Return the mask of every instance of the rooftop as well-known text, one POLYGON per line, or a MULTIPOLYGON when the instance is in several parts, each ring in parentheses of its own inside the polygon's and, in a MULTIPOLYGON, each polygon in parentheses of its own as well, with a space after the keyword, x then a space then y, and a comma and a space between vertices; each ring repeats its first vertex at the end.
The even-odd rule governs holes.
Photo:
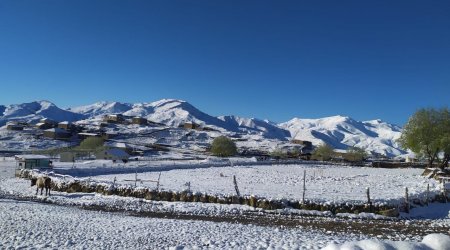
POLYGON ((49 159, 49 157, 42 155, 35 155, 29 154, 31 155, 15 155, 16 160, 20 160, 35 159, 49 159))

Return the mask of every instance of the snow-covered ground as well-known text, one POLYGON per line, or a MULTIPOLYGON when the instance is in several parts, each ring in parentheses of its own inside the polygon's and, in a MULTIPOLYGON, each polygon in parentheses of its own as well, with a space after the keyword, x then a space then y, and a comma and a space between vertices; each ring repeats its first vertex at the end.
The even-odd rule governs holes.
MULTIPOLYGON (((448 249, 447 237, 431 235, 420 244, 421 238, 414 234, 410 235, 397 234, 391 239, 403 239, 407 242, 382 242, 373 240, 373 236, 351 233, 339 233, 332 230, 315 230, 299 227, 299 228, 221 223, 208 221, 148 218, 130 216, 120 212, 116 213, 82 210, 77 207, 91 205, 109 207, 120 207, 126 211, 172 212, 221 216, 233 214, 237 217, 244 212, 256 210, 247 206, 175 202, 155 202, 132 198, 79 193, 71 194, 55 192, 50 197, 34 196, 35 191, 26 180, 13 178, 14 164, 11 158, 0 159, 0 193, 7 197, 33 197, 38 200, 50 202, 61 206, 6 199, 0 199, 0 248, 77 249, 96 249, 100 248, 119 249, 153 249, 157 248, 190 249, 216 248, 224 249, 318 249, 326 246, 330 249, 380 249, 384 247, 389 250, 391 246, 407 249, 426 249, 435 238, 446 244, 439 246, 435 244, 433 249, 448 249)), ((181 188, 185 188, 182 184, 185 178, 197 176, 219 175, 215 179, 229 179, 227 183, 232 187, 230 177, 233 173, 239 176, 249 176, 256 174, 272 186, 280 185, 278 192, 289 187, 281 185, 286 182, 286 176, 293 175, 299 168, 298 174, 303 173, 303 169, 316 172, 311 177, 327 179, 325 173, 343 173, 334 180, 328 179, 328 184, 342 182, 344 174, 355 175, 358 168, 347 168, 332 166, 280 166, 225 167, 162 171, 162 187, 168 181, 179 181, 181 188), (280 175, 281 180, 272 176, 280 175), (246 175, 240 173, 250 171, 246 175)), ((404 169, 380 176, 375 175, 376 169, 361 168, 365 173, 378 182, 387 183, 396 182, 400 186, 402 176, 415 175, 411 182, 422 178, 412 169, 404 169)), ((449 209, 436 204, 431 215, 441 210, 441 214, 432 226, 449 228, 449 209)), ((410 216, 418 218, 428 218, 430 210, 421 209, 413 210, 410 216)), ((158 172, 148 172, 146 177, 154 178, 158 172)), ((95 161, 86 164, 88 168, 93 167, 99 163, 95 161)), ((129 175, 119 175, 117 179, 133 177, 134 173, 129 175)), ((213 181, 197 187, 210 188, 213 181)), ((384 185, 385 189, 395 188, 395 184, 391 186, 384 185)), ((302 188, 299 183, 295 187, 302 188)), ((242 178, 239 183, 245 183, 242 178)), ((434 228, 429 228, 431 234, 434 228)), ((346 186, 354 182, 349 181, 346 186)), ((332 218, 323 220, 336 220, 332 218)), ((338 184, 332 184, 337 188, 338 184)))
POLYGON ((299 229, 288 229, 236 224, 199 221, 147 218, 141 218, 112 213, 89 211, 74 208, 40 204, 31 202, 21 202, 10 200, 0 200, 0 221, 2 225, 0 229, 0 248, 5 249, 11 248, 64 249, 166 249, 172 247, 176 249, 188 248, 253 249, 279 248, 290 249, 303 248, 318 249, 325 246, 330 242, 339 243, 350 240, 357 240, 365 237, 357 235, 337 235, 299 229))
MULTIPOLYGON (((137 174, 138 179, 144 180, 141 184, 138 180, 138 186, 155 187, 155 182, 146 182, 145 180, 157 180, 161 170, 160 187, 165 190, 182 191, 187 188, 186 183, 190 182, 191 191, 197 192, 222 195, 235 194, 233 176, 236 176, 241 195, 253 195, 270 199, 288 199, 301 200, 303 189, 303 175, 306 170, 306 199, 318 202, 345 203, 362 203, 367 201, 366 188, 370 188, 371 200, 380 203, 387 202, 394 204, 403 202, 405 187, 407 187, 411 198, 424 197, 429 183, 432 194, 439 191, 439 184, 433 179, 428 179, 420 175, 423 170, 419 169, 385 169, 373 168, 306 164, 292 165, 242 165, 236 164, 232 167, 228 166, 204 168, 198 168, 205 165, 199 161, 190 161, 191 166, 186 169, 173 169, 174 165, 169 162, 163 163, 153 162, 149 163, 141 162, 141 167, 154 166, 154 171, 150 167, 147 172, 137 174)), ((112 182, 116 177, 116 183, 134 185, 133 181, 137 176, 131 168, 128 174, 109 174, 92 176, 93 180, 112 182)), ((91 162, 91 166, 95 166, 95 162, 91 162)))
POLYGON ((331 249, 423 249, 448 250, 450 246, 450 237, 442 234, 427 235, 421 243, 415 242, 398 242, 373 240, 363 235, 335 233, 331 231, 324 232, 300 228, 266 227, 251 225, 189 220, 181 220, 135 217, 117 213, 90 211, 75 208, 4 199, 0 199, 0 221, 2 225, 0 229, 0 248, 5 249, 151 249, 207 249, 211 248, 224 249, 319 249, 324 247, 331 249))
POLYGON ((424 237, 423 241, 418 243, 404 242, 383 241, 373 240, 364 240, 356 242, 348 242, 341 245, 332 243, 323 249, 325 250, 349 250, 372 249, 388 249, 409 250, 413 250, 434 249, 445 250, 450 249, 450 238, 448 235, 440 234, 432 234, 424 237))

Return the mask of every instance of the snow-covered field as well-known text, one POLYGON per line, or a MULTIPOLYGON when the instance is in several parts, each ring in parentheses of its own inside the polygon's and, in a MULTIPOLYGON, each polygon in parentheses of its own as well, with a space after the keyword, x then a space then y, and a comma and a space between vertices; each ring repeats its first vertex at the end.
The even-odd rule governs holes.
MULTIPOLYGON (((84 210, 77 207, 89 205, 106 206, 120 206, 128 211, 146 210, 156 212, 178 212, 209 215, 232 214, 238 215, 254 209, 247 206, 174 202, 143 202, 139 199, 91 194, 71 194, 55 192, 50 197, 34 196, 34 190, 26 180, 13 178, 14 162, 10 159, 0 160, 0 193, 10 197, 34 197, 38 200, 51 202, 62 206, 0 198, 0 248, 5 249, 27 248, 48 249, 168 249, 200 249, 207 248, 230 249, 319 249, 326 246, 330 249, 388 249, 392 247, 407 249, 449 249, 448 236, 431 235, 420 244, 421 238, 416 236, 396 235, 393 239, 406 239, 406 242, 382 242, 373 240, 373 236, 351 233, 340 233, 327 230, 313 230, 301 227, 293 228, 270 226, 260 226, 220 222, 149 218, 129 216, 121 212, 114 213, 84 210), (437 239, 441 245, 432 245, 437 239)), ((411 184, 410 188, 419 190, 429 181, 420 176, 420 170, 410 169, 394 170, 329 166, 297 165, 251 166, 220 167, 195 169, 194 163, 192 169, 174 169, 162 172, 161 178, 162 188, 175 190, 185 189, 184 182, 190 181, 192 190, 203 192, 232 193, 233 189, 231 175, 237 175, 241 192, 276 198, 279 191, 283 196, 301 197, 293 189, 301 193, 303 170, 307 169, 307 194, 315 194, 316 199, 339 201, 338 196, 312 187, 327 185, 333 190, 358 197, 345 189, 351 187, 361 187, 361 198, 353 198, 354 201, 364 201, 366 183, 378 183, 372 190, 375 199, 377 192, 386 193, 381 200, 400 199, 403 188, 406 184, 411 184)), ((436 226, 448 228, 448 207, 439 206, 432 211, 441 211, 441 219, 436 221, 436 226)), ((119 175, 103 175, 90 177, 105 180, 116 177, 118 181, 135 178, 135 174, 123 174, 119 175)), ((160 172, 138 173, 138 177, 154 179, 160 172)), ((92 168, 100 163, 93 161, 85 164, 84 168, 92 168)), ((421 217, 431 210, 418 211, 414 216, 421 217)), ((70 166, 61 164, 59 168, 65 168, 70 166)))
MULTIPOLYGON (((305 164, 293 165, 237 165, 229 167, 196 168, 194 163, 191 169, 174 169, 167 171, 161 171, 160 187, 165 190, 183 191, 187 188, 186 182, 190 182, 190 187, 193 192, 197 192, 222 195, 235 194, 233 176, 236 176, 241 195, 253 195, 270 199, 288 199, 301 200, 303 189, 303 175, 306 170, 306 199, 318 202, 345 203, 362 203, 367 201, 366 188, 370 188, 371 199, 375 202, 399 203, 403 201, 406 186, 411 198, 422 197, 425 193, 429 183, 431 192, 439 192, 439 184, 434 180, 421 177, 422 169, 383 169, 364 167, 355 167, 305 164)), ((136 175, 131 170, 129 174, 111 174, 92 176, 93 180, 112 182, 116 177, 117 183, 135 185, 132 180, 136 179, 136 175)), ((138 186, 156 187, 155 182, 144 182, 148 180, 157 180, 159 176, 158 170, 137 174, 137 178, 144 180, 143 182, 137 182, 138 186)))
POLYGON ((286 229, 237 224, 197 221, 133 217, 119 214, 81 210, 74 208, 8 200, 0 200, 0 220, 2 225, 0 229, 0 248, 6 249, 10 247, 26 249, 32 248, 43 249, 162 249, 173 247, 177 249, 185 248, 254 249, 279 248, 286 249, 306 248, 317 249, 326 246, 329 242, 340 243, 350 240, 357 240, 365 237, 357 235, 339 235, 296 229, 286 229))
POLYGON ((328 249, 361 249, 357 246, 367 246, 363 249, 383 249, 373 247, 392 246, 401 246, 405 249, 430 249, 426 246, 439 246, 431 249, 441 250, 448 249, 450 237, 441 235, 430 235, 425 243, 404 242, 400 243, 388 242, 384 243, 374 240, 367 240, 367 236, 350 234, 338 234, 331 232, 321 232, 300 228, 266 227, 250 225, 200 221, 133 217, 117 213, 110 213, 82 210, 74 208, 10 200, 0 199, 0 221, 2 225, 0 229, 0 248, 5 249, 147 249, 204 249, 208 248, 227 249, 319 249, 328 245, 328 249), (349 241, 365 240, 361 243, 348 243, 339 248, 339 244, 349 241))

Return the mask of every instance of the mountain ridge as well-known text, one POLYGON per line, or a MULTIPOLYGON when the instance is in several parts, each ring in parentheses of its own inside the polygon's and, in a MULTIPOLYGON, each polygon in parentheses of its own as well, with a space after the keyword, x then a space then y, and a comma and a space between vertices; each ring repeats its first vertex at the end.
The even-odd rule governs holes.
POLYGON ((339 115, 315 119, 306 119, 295 117, 288 121, 278 124, 265 120, 228 115, 215 117, 203 112, 188 102, 176 99, 162 99, 154 102, 130 103, 102 101, 87 105, 62 109, 48 101, 36 101, 28 103, 5 105, 0 105, 0 126, 5 125, 8 121, 23 120, 33 123, 43 118, 47 118, 58 121, 67 121, 74 122, 82 120, 98 119, 107 114, 121 114, 129 116, 139 116, 144 117, 154 122, 165 124, 169 126, 177 127, 186 122, 194 122, 203 126, 208 126, 220 131, 224 131, 247 134, 255 134, 267 139, 277 139, 283 141, 295 139, 312 141, 315 145, 326 143, 337 149, 345 149, 351 146, 357 146, 373 153, 384 154, 388 156, 395 156, 405 153, 396 142, 401 133, 401 127, 378 119, 366 121, 357 121, 350 117, 339 115))

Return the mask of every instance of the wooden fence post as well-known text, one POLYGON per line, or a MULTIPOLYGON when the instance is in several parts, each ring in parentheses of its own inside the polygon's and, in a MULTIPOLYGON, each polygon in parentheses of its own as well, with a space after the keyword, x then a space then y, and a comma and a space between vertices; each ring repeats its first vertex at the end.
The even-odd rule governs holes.
POLYGON ((372 212, 372 204, 370 196, 370 189, 368 186, 366 189, 367 198, 369 207, 369 211, 372 212))
POLYGON ((446 183, 446 179, 442 178, 442 189, 444 190, 442 190, 444 198, 446 203, 448 202, 447 196, 446 183))
POLYGON ((157 191, 159 191, 160 183, 161 172, 159 172, 159 174, 157 182, 157 191))
POLYGON ((410 211, 409 196, 408 189, 409 188, 405 187, 405 204, 406 202, 405 206, 406 212, 409 213, 410 211))
POLYGON ((186 182, 185 185, 186 186, 187 186, 188 193, 192 192, 191 191, 191 187, 190 189, 191 183, 190 182, 186 182))
POLYGON ((239 191, 237 182, 236 177, 237 176, 233 175, 233 180, 236 193, 239 198, 240 198, 240 192, 239 191))
POLYGON ((305 202, 306 185, 306 170, 304 170, 303 185, 303 189, 302 200, 302 204, 306 203, 305 202))

